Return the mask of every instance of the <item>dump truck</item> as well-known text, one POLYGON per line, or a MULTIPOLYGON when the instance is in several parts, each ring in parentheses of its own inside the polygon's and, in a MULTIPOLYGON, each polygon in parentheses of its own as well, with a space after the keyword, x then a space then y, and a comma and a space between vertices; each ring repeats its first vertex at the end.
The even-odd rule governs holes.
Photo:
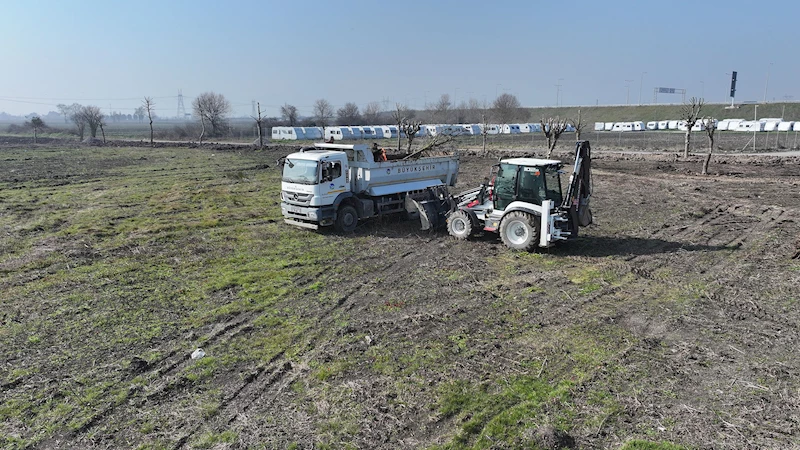
POLYGON ((414 202, 423 202, 431 200, 431 196, 440 195, 456 183, 459 165, 458 155, 380 160, 366 144, 348 145, 320 143, 288 155, 280 161, 282 165, 281 210, 285 222, 295 226, 313 229, 332 226, 339 232, 352 232, 361 220, 383 215, 400 213, 412 216, 419 216, 414 202))

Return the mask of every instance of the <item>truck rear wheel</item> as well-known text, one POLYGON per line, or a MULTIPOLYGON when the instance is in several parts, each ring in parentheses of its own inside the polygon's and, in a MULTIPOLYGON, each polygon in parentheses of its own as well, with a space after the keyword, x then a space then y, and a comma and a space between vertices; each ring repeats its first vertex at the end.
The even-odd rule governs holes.
POLYGON ((465 240, 473 233, 473 224, 468 214, 462 210, 458 210, 449 215, 447 219, 447 229, 449 234, 455 238, 461 240, 465 240))
POLYGON ((356 229, 358 221, 358 215, 356 209, 350 205, 344 205, 339 208, 334 226, 337 232, 351 232, 356 229))
POLYGON ((538 225, 537 216, 521 211, 514 211, 507 214, 503 219, 500 225, 500 235, 503 242, 507 247, 517 250, 526 251, 532 251, 538 244, 540 231, 538 225))

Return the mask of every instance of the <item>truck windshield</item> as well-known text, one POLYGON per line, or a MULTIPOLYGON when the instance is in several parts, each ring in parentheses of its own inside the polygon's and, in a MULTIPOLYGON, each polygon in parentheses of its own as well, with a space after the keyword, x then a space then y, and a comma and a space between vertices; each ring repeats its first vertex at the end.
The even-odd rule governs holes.
POLYGON ((318 174, 318 162, 314 161, 293 159, 286 159, 284 164, 282 181, 286 182, 304 184, 317 184, 319 179, 318 174))

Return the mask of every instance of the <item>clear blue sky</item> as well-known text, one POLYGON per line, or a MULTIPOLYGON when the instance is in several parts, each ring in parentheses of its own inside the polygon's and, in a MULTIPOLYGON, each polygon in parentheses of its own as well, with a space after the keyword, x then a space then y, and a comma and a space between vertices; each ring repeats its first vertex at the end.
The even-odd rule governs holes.
MULTIPOLYGON (((721 102, 727 93, 731 69, 739 72, 737 101, 762 100, 769 72, 768 100, 800 99, 798 46, 800 42, 800 2, 781 0, 760 3, 749 1, 592 2, 520 1, 221 1, 179 1, 9 0, 0 11, 0 110, 13 114, 44 113, 55 109, 54 104, 78 102, 130 113, 144 95, 154 97, 159 116, 175 116, 178 90, 182 89, 187 112, 193 97, 208 90, 223 94, 233 103, 236 115, 250 115, 252 99, 260 102, 268 115, 277 115, 279 104, 295 104, 303 115, 310 114, 313 101, 324 97, 337 107, 351 100, 362 108, 370 101, 402 102, 418 108, 446 93, 460 101, 470 97, 491 102, 499 92, 514 93, 525 107, 554 105, 560 83, 563 105, 625 104, 629 89, 630 103, 638 103, 641 82, 643 103, 651 103, 655 86, 686 88, 689 96, 704 96, 707 101, 721 102)), ((680 102, 680 96, 659 96, 659 101, 680 102)))

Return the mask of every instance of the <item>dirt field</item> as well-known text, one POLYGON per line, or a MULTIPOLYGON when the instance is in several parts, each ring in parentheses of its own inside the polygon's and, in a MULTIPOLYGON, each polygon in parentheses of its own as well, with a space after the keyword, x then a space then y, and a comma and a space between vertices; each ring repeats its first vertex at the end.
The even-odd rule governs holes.
MULTIPOLYGON (((260 151, 228 147, 178 148, 91 148, 8 144, 0 148, 0 445, 5 448, 684 448, 792 448, 800 446, 800 288, 800 158, 722 155, 713 158, 710 176, 700 176, 701 155, 685 161, 671 153, 640 155, 604 151, 602 141, 594 149, 594 223, 575 241, 533 254, 509 252, 494 235, 460 243, 441 233, 420 232, 414 223, 389 220, 364 222, 350 237, 298 230, 282 224, 279 205, 280 178, 273 161, 292 150, 282 146, 260 151), (207 355, 199 360, 189 355, 200 346, 207 355)), ((478 184, 495 159, 464 154, 457 190, 478 184)))

